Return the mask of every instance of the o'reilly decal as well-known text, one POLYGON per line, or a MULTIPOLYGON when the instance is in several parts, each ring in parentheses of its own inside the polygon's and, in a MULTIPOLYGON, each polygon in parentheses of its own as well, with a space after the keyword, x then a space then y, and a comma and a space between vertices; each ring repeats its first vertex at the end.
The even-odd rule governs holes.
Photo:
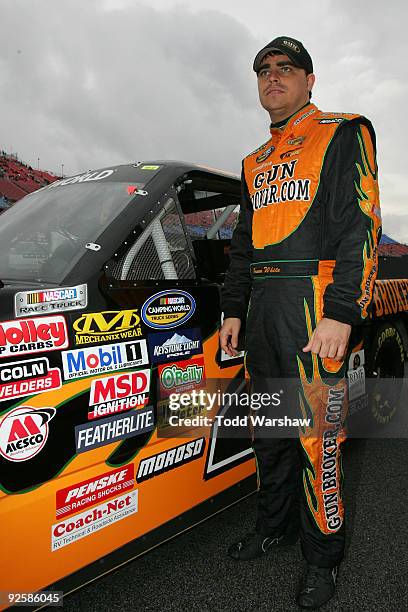
POLYGON ((58 368, 49 368, 49 363, 48 358, 44 357, 38 357, 40 358, 0 364, 0 402, 28 395, 40 393, 53 389, 57 389, 62 386, 61 373, 58 368))
POLYGON ((137 314, 135 309, 130 310, 116 311, 106 311, 94 313, 85 313, 73 322, 73 328, 75 332, 75 344, 77 345, 117 341, 142 336, 142 331, 140 325, 140 318, 137 314))
POLYGON ((55 551, 72 543, 82 538, 86 537, 135 513, 138 511, 138 491, 134 490, 94 508, 81 513, 70 519, 67 519, 56 524, 51 527, 51 550, 55 551))
POLYGON ((20 462, 29 460, 36 456, 42 449, 47 442, 49 431, 48 423, 55 416, 56 410, 52 407, 37 409, 30 406, 20 406, 4 416, 0 423, 0 453, 6 460, 14 462, 20 462))
POLYGON ((66 380, 73 379, 126 368, 142 366, 148 363, 148 353, 145 339, 136 341, 106 345, 99 347, 86 348, 63 352, 62 357, 64 376, 66 380))
POLYGON ((147 404, 149 399, 150 375, 150 370, 141 370, 136 372, 127 372, 118 375, 105 377, 101 379, 93 380, 91 385, 88 418, 89 420, 106 416, 131 409, 136 408, 140 409, 147 404))
POLYGON ((56 518, 61 519, 92 506, 101 501, 105 501, 123 492, 133 488, 135 483, 134 478, 134 465, 131 464, 118 468, 112 471, 106 472, 95 477, 79 482, 57 491, 56 496, 56 518))
POLYGON ((45 314, 50 312, 76 310, 87 307, 87 285, 83 284, 74 287, 62 288, 45 289, 38 291, 18 292, 15 296, 15 311, 16 317, 27 316, 35 314, 45 314))
POLYGON ((64 316, 56 316, 49 316, 26 319, 5 321, 0 323, 0 358, 7 357, 13 357, 25 354, 64 349, 68 346, 68 336, 66 324, 64 316))
POLYGON ((185 359, 196 354, 202 353, 201 338, 200 330, 198 328, 179 331, 181 332, 165 332, 149 334, 148 339, 151 358, 153 363, 161 363, 183 358, 185 359))
POLYGON ((179 290, 172 290, 168 291, 163 291, 153 295, 145 302, 142 308, 142 318, 146 325, 152 328, 159 329, 170 329, 185 323, 194 314, 196 306, 194 298, 189 293, 179 290))
POLYGON ((158 366, 158 370, 160 381, 160 385, 161 397, 167 397, 174 392, 186 392, 195 389, 201 388, 205 383, 204 358, 201 356, 192 359, 175 363, 158 366))
POLYGON ((154 413, 152 405, 134 412, 115 415, 99 420, 94 423, 87 423, 75 427, 76 452, 80 453, 131 437, 150 431, 154 428, 154 413))
POLYGON ((148 479, 173 469, 197 459, 203 455, 205 447, 205 438, 199 438, 149 457, 140 461, 137 474, 137 482, 141 482, 148 479))

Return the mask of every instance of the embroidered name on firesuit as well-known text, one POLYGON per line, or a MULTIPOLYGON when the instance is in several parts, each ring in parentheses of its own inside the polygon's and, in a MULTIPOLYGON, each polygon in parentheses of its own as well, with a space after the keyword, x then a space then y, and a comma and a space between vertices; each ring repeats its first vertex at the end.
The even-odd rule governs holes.
POLYGON ((270 170, 257 173, 254 179, 253 186, 257 191, 252 194, 251 198, 253 209, 257 210, 263 207, 282 202, 297 200, 310 201, 310 179, 294 178, 295 168, 298 160, 272 165, 270 170))

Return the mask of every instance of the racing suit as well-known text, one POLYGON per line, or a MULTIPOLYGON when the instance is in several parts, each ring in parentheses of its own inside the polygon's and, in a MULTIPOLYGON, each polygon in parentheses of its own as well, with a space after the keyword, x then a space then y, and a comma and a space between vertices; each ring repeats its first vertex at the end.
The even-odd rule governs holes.
POLYGON ((271 139, 243 160, 241 210, 231 243, 230 265, 222 295, 223 317, 238 317, 246 327, 246 366, 254 389, 267 379, 295 379, 297 386, 295 400, 299 415, 310 416, 310 425, 301 427, 297 438, 268 436, 256 431, 253 443, 258 469, 258 510, 256 531, 266 536, 279 536, 299 528, 303 554, 309 563, 323 567, 333 567, 341 561, 344 550, 344 510, 342 496, 341 446, 345 438, 344 423, 346 400, 345 380, 348 358, 341 362, 302 351, 322 316, 354 326, 348 350, 362 348, 358 331, 369 314, 378 264, 377 247, 381 232, 374 131, 370 122, 362 116, 337 113, 322 113, 310 102, 283 123, 271 125, 271 139))

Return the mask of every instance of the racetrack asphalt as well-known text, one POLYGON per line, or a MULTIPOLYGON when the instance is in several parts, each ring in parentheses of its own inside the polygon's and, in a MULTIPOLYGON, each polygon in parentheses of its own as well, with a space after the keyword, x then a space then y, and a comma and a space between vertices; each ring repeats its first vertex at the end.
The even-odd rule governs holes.
MULTIPOLYGON (((299 609, 294 601, 294 595, 303 566, 299 544, 285 548, 271 550, 265 557, 248 562, 235 562, 226 556, 226 547, 244 533, 252 530, 255 516, 256 498, 252 495, 201 524, 70 595, 64 598, 64 612, 83 610, 173 612, 255 611, 286 612, 299 609)), ((368 440, 356 439, 347 441, 344 450, 345 484, 345 499, 347 511, 347 536, 346 555, 340 569, 336 596, 320 611, 397 612, 408 609, 408 439, 368 440)))

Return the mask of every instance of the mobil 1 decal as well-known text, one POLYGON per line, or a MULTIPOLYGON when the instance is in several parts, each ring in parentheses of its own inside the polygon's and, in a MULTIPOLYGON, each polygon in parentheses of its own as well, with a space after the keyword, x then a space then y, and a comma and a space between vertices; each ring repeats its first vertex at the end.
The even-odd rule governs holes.
POLYGON ((4 321, 0 323, 0 358, 11 357, 18 357, 25 354, 29 354, 59 350, 66 348, 69 344, 66 322, 63 316, 57 315, 16 320, 4 321))
POLYGON ((40 393, 54 389, 58 389, 62 386, 61 373, 58 368, 50 368, 48 358, 44 357, 37 357, 39 358, 5 363, 0 362, 0 402, 10 400, 28 395, 40 393))
POLYGON ((127 368, 134 368, 148 364, 148 354, 146 340, 135 340, 135 341, 111 344, 98 347, 92 347, 72 350, 63 352, 62 355, 63 371, 65 380, 69 380, 127 368))
POLYGON ((194 314, 196 307, 195 300, 191 294, 181 290, 169 290, 157 293, 150 297, 143 305, 141 312, 142 319, 146 325, 154 329, 171 329, 179 326, 187 322, 194 314))
POLYGON ((205 438, 201 438, 195 439, 142 459, 139 464, 136 479, 138 483, 142 482, 191 462, 203 456, 205 448, 205 438))
POLYGON ((138 309, 120 310, 115 310, 90 313, 84 313, 76 318, 71 316, 75 345, 83 345, 98 344, 141 337, 142 331, 140 324, 140 317, 137 313, 138 309))
POLYGON ((6 414, 0 421, 0 453, 3 458, 11 462, 26 462, 33 458, 41 452, 47 442, 49 431, 49 423, 55 415, 56 411, 54 407, 35 408, 28 406, 19 406, 6 414))
POLYGON ((135 408, 140 409, 147 405, 149 398, 150 376, 150 370, 141 370, 133 372, 125 372, 121 374, 106 377, 99 379, 93 380, 91 384, 89 404, 88 420, 96 419, 135 408))
POLYGON ((83 284, 78 286, 63 288, 43 289, 40 291, 29 291, 16 293, 15 298, 15 313, 16 317, 30 316, 30 315, 51 313, 86 308, 87 304, 87 285, 83 284))
POLYGON ((174 361, 178 359, 186 359, 194 355, 202 353, 202 346, 200 330, 197 327, 192 329, 185 329, 174 331, 152 333, 148 335, 149 350, 152 363, 164 363, 170 361, 174 361))

